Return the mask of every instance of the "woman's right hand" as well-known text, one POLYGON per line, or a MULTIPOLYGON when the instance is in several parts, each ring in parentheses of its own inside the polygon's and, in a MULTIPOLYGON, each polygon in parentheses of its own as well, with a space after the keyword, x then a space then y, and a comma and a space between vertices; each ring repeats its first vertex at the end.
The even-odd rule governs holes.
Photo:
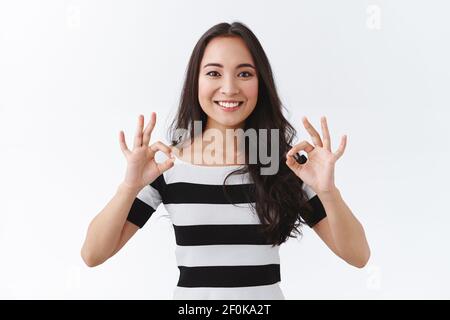
POLYGON ((159 141, 149 146, 150 138, 156 122, 156 114, 152 112, 150 121, 143 132, 144 118, 141 114, 138 118, 138 124, 134 140, 133 150, 131 152, 128 148, 125 139, 124 132, 120 130, 119 139, 121 149, 127 161, 127 167, 124 181, 121 183, 125 186, 138 191, 155 180, 161 174, 172 167, 175 159, 171 153, 171 148, 159 141), (167 155, 170 158, 161 163, 157 163, 154 158, 157 151, 161 151, 167 155))

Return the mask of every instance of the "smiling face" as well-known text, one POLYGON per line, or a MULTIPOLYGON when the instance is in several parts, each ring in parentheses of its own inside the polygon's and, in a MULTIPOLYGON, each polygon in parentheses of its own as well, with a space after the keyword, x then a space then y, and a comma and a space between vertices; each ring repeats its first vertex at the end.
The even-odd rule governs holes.
POLYGON ((241 38, 237 37, 217 37, 211 40, 207 45, 200 65, 198 87, 198 97, 201 107, 208 117, 206 127, 207 129, 214 128, 222 130, 229 128, 243 128, 245 120, 252 112, 256 106, 258 94, 258 80, 254 62, 252 57, 245 43, 241 38))

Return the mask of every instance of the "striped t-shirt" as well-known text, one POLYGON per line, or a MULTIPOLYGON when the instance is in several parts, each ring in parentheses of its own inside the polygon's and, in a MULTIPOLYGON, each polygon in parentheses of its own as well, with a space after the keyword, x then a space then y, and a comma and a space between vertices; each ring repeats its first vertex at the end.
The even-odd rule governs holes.
MULTIPOLYGON (((285 299, 279 284, 281 280, 280 273, 279 245, 272 247, 258 231, 262 225, 256 213, 250 209, 254 202, 250 174, 234 174, 227 178, 225 193, 222 185, 227 174, 241 167, 240 165, 218 166, 206 166, 194 164, 175 158, 174 166, 140 191, 135 199, 128 215, 127 220, 142 228, 161 203, 165 206, 174 228, 176 243, 176 259, 180 274, 178 283, 174 291, 173 299, 233 299, 237 300, 260 299, 285 299)), ((307 217, 302 216, 306 223, 311 227, 327 215, 317 195, 304 182, 303 187, 314 210, 314 215, 307 217)))

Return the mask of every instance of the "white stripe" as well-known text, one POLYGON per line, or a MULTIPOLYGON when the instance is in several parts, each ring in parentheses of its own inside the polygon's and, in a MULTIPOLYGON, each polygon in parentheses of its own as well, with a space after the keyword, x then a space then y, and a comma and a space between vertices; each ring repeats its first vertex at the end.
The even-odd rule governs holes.
POLYGON ((173 298, 175 300, 222 300, 220 299, 229 300, 284 300, 285 298, 278 283, 272 284, 273 285, 256 286, 244 287, 222 288, 210 288, 200 287, 196 288, 176 287, 174 291, 173 298))
POLYGON ((242 203, 234 205, 228 204, 203 204, 194 203, 190 204, 183 203, 179 204, 166 204, 164 205, 171 218, 173 224, 178 226, 189 225, 227 224, 261 224, 257 214, 252 212, 250 208, 251 204, 249 203, 242 203))
MULTIPOLYGON (((198 183, 196 184, 222 185, 225 177, 231 172, 238 169, 241 166, 207 166, 190 164, 175 158, 174 165, 170 170, 164 172, 164 178, 167 184, 172 183, 181 182, 198 183)), ((227 180, 227 184, 239 184, 250 183, 249 174, 232 174, 227 180)))
POLYGON ((142 189, 141 189, 137 196, 139 199, 156 210, 159 205, 162 201, 161 195, 160 194, 156 189, 149 185, 147 185, 142 189))
POLYGON ((308 198, 308 200, 309 200, 316 195, 316 191, 315 193, 314 191, 310 186, 305 183, 303 183, 302 188, 305 191, 308 198))
POLYGON ((199 266, 218 266, 255 265, 276 264, 280 264, 279 251, 279 246, 272 247, 271 245, 215 245, 193 246, 176 246, 176 258, 178 266, 186 266, 190 267, 199 266))

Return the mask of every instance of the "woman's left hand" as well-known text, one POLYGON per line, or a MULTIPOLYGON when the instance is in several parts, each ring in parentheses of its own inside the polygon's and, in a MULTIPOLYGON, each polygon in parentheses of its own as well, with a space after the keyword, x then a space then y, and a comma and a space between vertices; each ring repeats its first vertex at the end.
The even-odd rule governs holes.
POLYGON ((314 147, 306 140, 299 143, 292 147, 287 154, 286 164, 299 178, 316 192, 316 194, 330 192, 336 188, 334 182, 334 169, 336 161, 343 155, 346 146, 347 136, 345 135, 341 138, 341 142, 339 147, 335 153, 331 153, 331 141, 326 120, 326 117, 321 117, 321 125, 323 140, 315 129, 305 117, 302 117, 303 124, 310 135, 314 144, 314 147), (303 149, 307 154, 307 161, 303 164, 298 163, 293 156, 303 149))

